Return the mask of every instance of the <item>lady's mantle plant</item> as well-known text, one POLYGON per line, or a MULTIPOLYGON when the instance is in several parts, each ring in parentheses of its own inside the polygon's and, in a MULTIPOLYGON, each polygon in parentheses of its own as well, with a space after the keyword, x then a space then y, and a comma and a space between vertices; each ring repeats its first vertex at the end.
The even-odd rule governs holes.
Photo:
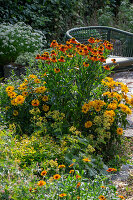
POLYGON ((42 48, 46 44, 45 35, 40 31, 35 30, 30 26, 22 22, 19 22, 14 25, 7 23, 9 24, 4 23, 0 24, 0 44, 1 48, 0 53, 0 64, 2 64, 3 65, 13 61, 22 53, 27 52, 33 52, 42 48))

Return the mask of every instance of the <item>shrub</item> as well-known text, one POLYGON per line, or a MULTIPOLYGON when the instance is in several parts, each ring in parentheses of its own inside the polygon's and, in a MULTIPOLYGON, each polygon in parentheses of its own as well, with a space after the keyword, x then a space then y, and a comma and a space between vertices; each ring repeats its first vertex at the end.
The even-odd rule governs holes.
POLYGON ((4 23, 0 24, 0 43, 1 47, 0 58, 0 64, 2 65, 10 63, 8 62, 12 62, 22 53, 29 52, 33 52, 42 48, 46 43, 45 37, 43 33, 40 31, 35 30, 30 26, 28 26, 22 22, 19 22, 13 25, 4 23))

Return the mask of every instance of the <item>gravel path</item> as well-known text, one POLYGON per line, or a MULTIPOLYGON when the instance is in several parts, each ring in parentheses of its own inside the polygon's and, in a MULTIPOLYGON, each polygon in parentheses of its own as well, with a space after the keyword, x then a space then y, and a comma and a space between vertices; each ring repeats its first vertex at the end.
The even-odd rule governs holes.
MULTIPOLYGON (((120 171, 115 174, 117 175, 112 176, 112 181, 116 186, 119 192, 120 192, 125 196, 127 200, 133 200, 133 108, 132 110, 132 114, 128 116, 129 127, 128 125, 125 131, 124 129, 124 136, 128 138, 130 138, 131 142, 131 157, 130 164, 122 165, 120 171)), ((126 84, 127 85, 129 89, 129 93, 128 94, 130 98, 132 94, 133 96, 133 71, 127 71, 125 72, 118 72, 112 75, 112 78, 116 81, 122 82, 126 84)))

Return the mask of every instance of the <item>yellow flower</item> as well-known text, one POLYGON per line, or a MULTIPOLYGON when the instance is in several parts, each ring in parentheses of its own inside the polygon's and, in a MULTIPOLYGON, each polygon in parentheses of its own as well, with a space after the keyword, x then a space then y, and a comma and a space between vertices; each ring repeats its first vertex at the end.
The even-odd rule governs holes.
POLYGON ((58 196, 63 197, 67 196, 67 194, 63 193, 58 196))
POLYGON ((7 94, 8 92, 12 92, 15 88, 12 86, 8 86, 6 89, 7 94))
POLYGON ((22 95, 18 95, 15 99, 15 101, 16 103, 21 105, 22 104, 24 103, 25 99, 22 95))
POLYGON ((87 121, 85 124, 85 128, 90 128, 92 126, 92 122, 91 121, 87 121))
POLYGON ((38 79, 34 79, 34 82, 36 83, 40 83, 42 82, 38 79))
POLYGON ((52 177, 56 180, 57 180, 61 178, 62 177, 58 174, 56 174, 52 177))
POLYGON ((115 110, 117 108, 117 104, 113 103, 110 103, 107 108, 110 109, 115 110))
POLYGON ((59 165, 58 167, 59 169, 64 168, 65 168, 65 165, 59 165))
POLYGON ((35 87, 35 92, 38 93, 44 93, 46 91, 46 87, 44 86, 36 88, 35 87))
POLYGON ((45 176, 47 174, 47 170, 46 172, 45 170, 41 172, 41 176, 45 176))
POLYGON ((48 102, 48 96, 43 96, 42 99, 42 101, 46 102, 47 100, 48 102))
POLYGON ((122 135, 123 133, 123 129, 121 128, 117 128, 117 133, 118 135, 122 135))
POLYGON ((17 106, 18 105, 15 100, 14 98, 12 101, 11 99, 11 103, 13 106, 17 106))
POLYGON ((21 86, 17 89, 21 90, 25 90, 27 88, 26 83, 23 83, 19 85, 21 86))
POLYGON ((69 172, 70 174, 74 173, 74 170, 70 170, 69 172))
POLYGON ((34 99, 34 101, 33 99, 31 103, 32 105, 33 106, 39 106, 39 104, 40 104, 38 99, 34 99))
POLYGON ((37 77, 37 76, 32 74, 28 76, 30 77, 28 78, 32 79, 36 79, 37 77))
POLYGON ((110 111, 105 111, 104 113, 104 117, 107 116, 114 117, 115 116, 115 112, 112 110, 108 110, 110 111))
POLYGON ((18 95, 14 92, 8 92, 7 94, 10 98, 14 98, 18 95))
POLYGON ((47 112, 49 110, 49 106, 45 105, 42 106, 43 110, 43 111, 47 112))
POLYGON ((89 162, 92 161, 88 158, 81 159, 85 162, 89 162))
POLYGON ((41 186, 46 185, 46 182, 42 180, 41 179, 38 183, 38 186, 41 186))
POLYGON ((24 91, 23 93, 22 91, 22 94, 24 97, 28 95, 28 92, 24 91))
POLYGON ((13 113, 14 116, 17 116, 18 115, 18 111, 16 110, 14 110, 13 113))

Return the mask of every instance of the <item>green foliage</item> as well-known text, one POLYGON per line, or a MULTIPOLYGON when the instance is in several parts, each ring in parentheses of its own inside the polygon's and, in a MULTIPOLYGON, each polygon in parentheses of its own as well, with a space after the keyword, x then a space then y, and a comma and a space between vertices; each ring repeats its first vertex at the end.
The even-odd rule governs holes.
POLYGON ((16 59, 19 55, 28 51, 29 52, 33 52, 36 50, 40 50, 46 44, 46 40, 42 40, 45 38, 44 34, 40 31, 35 30, 30 26, 25 25, 27 24, 21 23, 20 22, 13 25, 11 24, 6 24, 4 23, 0 24, 0 43, 1 47, 0 58, 0 64, 2 65, 7 64, 16 60, 16 59))

